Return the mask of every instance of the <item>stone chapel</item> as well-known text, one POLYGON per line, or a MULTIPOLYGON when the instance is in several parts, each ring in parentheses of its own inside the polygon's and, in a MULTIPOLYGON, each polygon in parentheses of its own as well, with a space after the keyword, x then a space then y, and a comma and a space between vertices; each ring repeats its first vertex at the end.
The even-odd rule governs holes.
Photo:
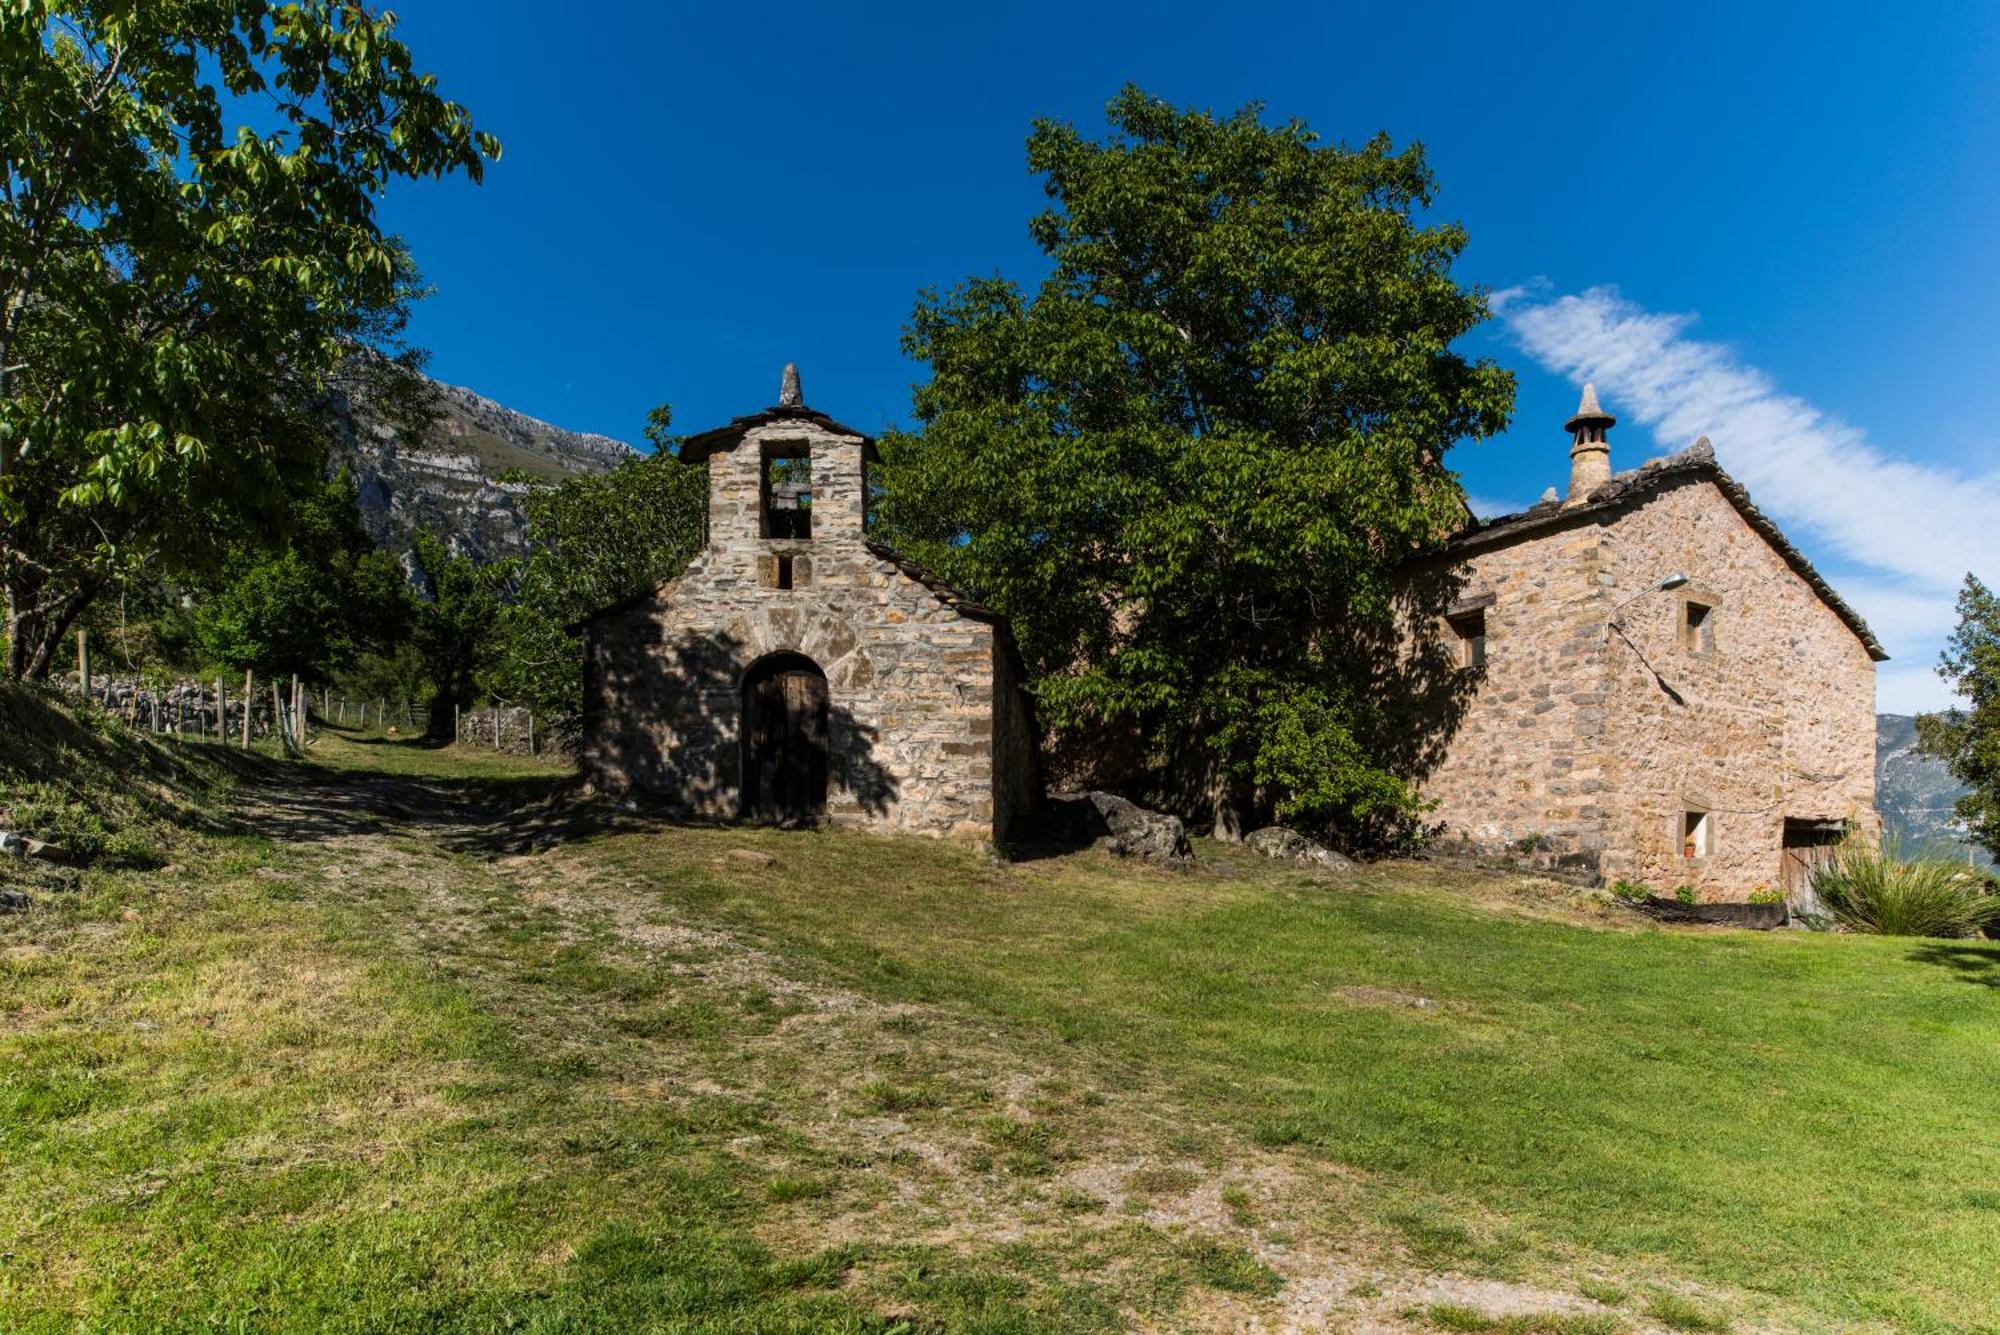
POLYGON ((585 695, 580 757, 583 775, 601 790, 631 793, 670 812, 698 818, 850 826, 978 840, 1009 840, 1035 808, 1037 740, 1018 653, 1006 621, 864 535, 872 439, 803 404, 796 367, 786 366, 778 404, 685 440, 681 457, 708 470, 708 541, 683 573, 637 598, 604 610, 585 622, 585 695))

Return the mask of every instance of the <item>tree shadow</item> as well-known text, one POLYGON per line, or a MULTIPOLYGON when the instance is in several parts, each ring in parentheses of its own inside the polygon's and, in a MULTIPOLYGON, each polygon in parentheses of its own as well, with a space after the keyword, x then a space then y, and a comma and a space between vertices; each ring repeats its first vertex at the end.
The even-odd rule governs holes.
MULTIPOLYGON (((665 646, 657 624, 636 617, 599 620, 587 651, 579 759, 582 776, 597 789, 621 798, 647 814, 718 823, 743 820, 745 682, 757 659, 742 640, 728 633, 683 635, 665 646)), ((842 687, 866 684, 867 661, 846 651, 848 644, 831 664, 810 653, 802 654, 828 675, 826 818, 887 815, 898 795, 898 780, 878 758, 879 732, 839 703, 842 687)))
POLYGON ((1936 965, 1950 969, 1966 982, 1988 988, 2000 988, 2000 945, 1939 944, 1920 945, 1904 957, 1911 962, 1936 965))

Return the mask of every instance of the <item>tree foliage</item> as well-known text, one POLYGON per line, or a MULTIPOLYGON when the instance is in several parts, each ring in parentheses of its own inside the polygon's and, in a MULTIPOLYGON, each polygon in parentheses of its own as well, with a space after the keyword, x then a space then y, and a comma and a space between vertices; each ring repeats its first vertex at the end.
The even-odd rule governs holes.
POLYGON ((412 613, 410 642, 418 653, 433 690, 428 731, 434 739, 453 740, 455 713, 476 700, 482 680, 498 663, 503 644, 497 632, 510 572, 509 562, 481 565, 463 553, 454 552, 437 536, 421 528, 412 535, 411 555, 419 588, 412 613))
POLYGON ((222 577, 196 600, 194 615, 201 647, 210 662, 267 675, 296 675, 313 684, 327 683, 365 652, 388 653, 407 632, 411 599, 403 569, 391 554, 376 550, 360 524, 356 486, 345 472, 313 488, 292 507, 289 539, 280 547, 245 546, 225 559, 222 577))
POLYGON ((168 574, 203 571, 246 536, 276 529, 293 483, 323 467, 324 404, 342 370, 386 376, 398 362, 350 357, 356 344, 395 348, 416 277, 398 242, 379 231, 373 203, 391 180, 462 172, 475 179, 499 146, 414 66, 388 15, 329 0, 0 0, 0 505, 0 585, 4 585, 11 675, 40 675, 65 629, 102 589, 147 562, 168 574))
POLYGON ((2000 858, 2000 597, 1969 573, 1956 603, 1960 621, 1940 659, 1940 671, 1966 702, 1965 707, 1918 717, 1919 750, 1945 761, 1954 776, 1970 790, 1958 801, 1956 811, 1972 839, 2000 858))
POLYGON ((1397 561, 1465 520, 1461 488, 1442 460, 1454 442, 1498 432, 1512 407, 1512 376, 1453 349, 1488 313, 1484 299, 1452 278, 1463 229, 1423 221, 1435 185, 1419 146, 1396 150, 1381 136, 1358 148, 1321 144, 1303 123, 1264 124, 1254 106, 1227 117, 1179 109, 1129 87, 1109 105, 1110 136, 1092 141, 1067 124, 1037 122, 1027 154, 1053 203, 1030 227, 1054 269, 1033 295, 997 276, 920 297, 905 344, 932 372, 914 398, 920 432, 887 436, 876 517, 880 533, 1013 618, 1045 718, 1093 755, 1132 757, 1130 773, 1175 795, 1206 789, 1223 817, 1269 812, 1320 825, 1364 824, 1412 810, 1410 790, 1379 761, 1375 737, 1388 723, 1356 643, 1391 622, 1397 561))
POLYGON ((701 469, 681 462, 671 450, 677 441, 666 431, 671 418, 664 407, 653 411, 646 433, 659 452, 630 460, 606 473, 537 486, 522 499, 532 551, 520 569, 514 601, 504 613, 500 629, 506 647, 490 684, 504 696, 527 703, 558 727, 579 711, 582 697, 582 644, 574 625, 596 611, 646 591, 680 572, 703 544, 707 486, 701 469))

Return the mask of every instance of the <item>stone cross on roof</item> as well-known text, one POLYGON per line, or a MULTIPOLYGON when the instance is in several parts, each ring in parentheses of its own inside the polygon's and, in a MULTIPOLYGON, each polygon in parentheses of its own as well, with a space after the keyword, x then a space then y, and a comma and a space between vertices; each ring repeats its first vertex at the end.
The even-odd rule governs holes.
POLYGON ((802 393, 798 369, 795 363, 787 363, 783 370, 778 407, 798 407, 803 405, 802 393))

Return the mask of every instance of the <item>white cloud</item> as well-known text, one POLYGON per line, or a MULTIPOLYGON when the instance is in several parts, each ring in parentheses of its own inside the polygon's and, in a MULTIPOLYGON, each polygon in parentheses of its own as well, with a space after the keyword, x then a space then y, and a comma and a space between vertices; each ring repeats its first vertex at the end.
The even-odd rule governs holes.
POLYGON ((1746 365, 1727 346, 1688 337, 1694 316, 1645 311, 1607 286, 1545 300, 1517 287, 1499 295, 1496 304, 1513 337, 1543 367, 1576 381, 1593 380, 1611 411, 1648 426, 1664 447, 1676 449, 1708 434, 1724 467, 1751 489, 1760 506, 1845 558, 1935 588, 1955 588, 1968 571, 2000 572, 2000 476, 1968 476, 1950 469, 1890 458, 1857 429, 1776 387, 1762 370, 1746 365))
POLYGON ((1889 713, 1941 708, 1951 697, 1933 667, 1941 641, 1955 623, 1954 596, 1966 572, 2000 573, 2000 474, 1977 475, 1891 457, 1857 429, 1779 387, 1725 345, 1690 337, 1693 315, 1648 312, 1607 286, 1558 297, 1532 286, 1497 293, 1493 302, 1513 339, 1544 368, 1578 383, 1594 381, 1609 410, 1649 428, 1661 450, 1679 449, 1706 434, 1722 463, 1789 532, 1827 562, 1836 584, 1898 660, 1878 673, 1879 708, 1889 713))
POLYGON ((1529 507, 1521 503, 1479 495, 1468 494, 1466 498, 1467 503, 1473 514, 1480 519, 1486 519, 1516 513, 1529 507))
POLYGON ((1949 687, 1930 665, 1934 658, 1926 657, 1920 661, 1893 662, 1877 665, 1877 691, 1876 708, 1878 712, 1911 715, 1937 711, 1957 703, 1949 687))

